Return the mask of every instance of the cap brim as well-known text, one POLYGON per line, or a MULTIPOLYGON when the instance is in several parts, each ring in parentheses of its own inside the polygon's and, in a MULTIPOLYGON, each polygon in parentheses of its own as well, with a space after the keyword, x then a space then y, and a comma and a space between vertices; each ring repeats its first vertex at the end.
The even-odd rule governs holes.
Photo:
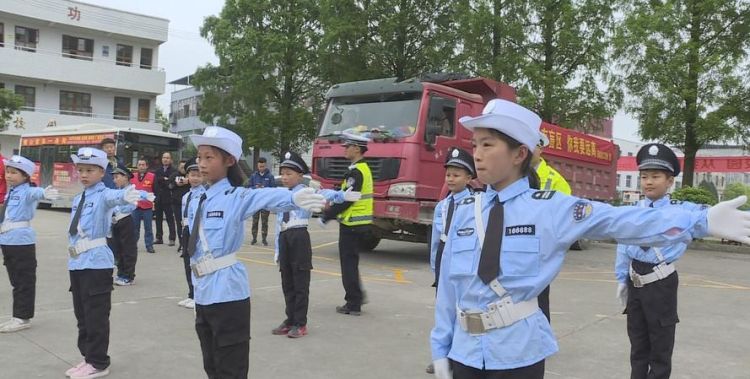
POLYGON ((533 137, 534 141, 532 144, 531 133, 539 133, 538 131, 530 132, 527 125, 521 120, 507 115, 493 114, 486 114, 475 117, 465 116, 460 118, 459 121, 463 126, 473 132, 477 128, 483 128, 496 130, 507 135, 522 144, 526 145, 531 151, 535 150, 539 140, 539 137, 533 137))
POLYGON ((74 165, 83 164, 95 166, 100 167, 103 169, 106 169, 107 165, 101 166, 103 165, 91 162, 86 162, 81 160, 77 155, 72 154, 70 155, 72 162, 73 160, 74 165))
POLYGON ((235 159, 239 160, 241 155, 241 147, 239 148, 240 152, 236 151, 229 151, 230 149, 225 143, 227 140, 223 138, 211 137, 204 136, 200 135, 191 135, 190 137, 191 141, 196 148, 202 145, 205 146, 211 146, 216 147, 223 150, 232 155, 235 159))
POLYGON ((25 173, 30 176, 32 176, 33 175, 36 168, 35 165, 32 171, 33 172, 30 172, 25 168, 15 162, 5 159, 3 159, 3 164, 4 162, 5 167, 12 167, 24 172, 25 173))
POLYGON ((650 163, 645 163, 638 166, 639 171, 640 170, 658 170, 667 171, 671 173, 673 173, 673 168, 666 164, 664 164, 656 162, 648 162, 650 163))
POLYGON ((453 167, 462 169, 470 173, 470 174, 473 178, 475 174, 473 170, 465 165, 459 162, 453 161, 447 162, 449 163, 444 164, 444 168, 453 167))

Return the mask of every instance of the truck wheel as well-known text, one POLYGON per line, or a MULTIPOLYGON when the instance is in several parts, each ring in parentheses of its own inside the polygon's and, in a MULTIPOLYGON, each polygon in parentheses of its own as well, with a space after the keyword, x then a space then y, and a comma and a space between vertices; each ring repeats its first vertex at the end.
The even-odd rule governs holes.
POLYGON ((364 252, 370 252, 374 250, 380 242, 381 238, 373 233, 369 233, 364 237, 360 239, 359 244, 359 248, 364 252))

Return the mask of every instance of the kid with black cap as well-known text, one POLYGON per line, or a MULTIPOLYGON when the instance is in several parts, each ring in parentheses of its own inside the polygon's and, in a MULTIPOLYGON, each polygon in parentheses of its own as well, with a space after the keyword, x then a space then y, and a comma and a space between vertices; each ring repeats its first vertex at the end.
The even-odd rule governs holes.
MULTIPOLYGON (((120 205, 115 208, 112 217, 112 228, 111 237, 107 237, 107 243, 114 255, 117 268, 117 275, 114 280, 114 284, 120 286, 129 286, 134 283, 136 260, 137 262, 137 241, 135 231, 135 225, 131 216, 132 212, 136 209, 136 205, 128 203, 124 205, 120 205)), ((129 186, 133 175, 131 171, 120 161, 112 171, 112 176, 116 189, 123 189, 129 186)))
POLYGON ((188 309, 195 309, 194 292, 190 262, 190 257, 187 251, 188 242, 190 237, 190 232, 199 200, 205 191, 204 181, 199 169, 196 158, 190 158, 185 164, 186 179, 190 186, 189 191, 182 196, 180 212, 182 222, 181 229, 182 227, 180 246, 181 255, 188 285, 188 297, 177 304, 188 309))

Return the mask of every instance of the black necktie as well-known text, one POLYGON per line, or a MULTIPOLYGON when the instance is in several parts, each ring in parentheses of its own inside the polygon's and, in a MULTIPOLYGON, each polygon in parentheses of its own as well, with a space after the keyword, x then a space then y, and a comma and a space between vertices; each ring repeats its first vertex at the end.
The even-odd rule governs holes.
POLYGON ((502 203, 497 199, 493 199, 494 204, 489 215, 488 225, 485 232, 485 236, 481 253, 478 270, 478 275, 484 284, 488 284, 499 277, 500 265, 500 256, 503 233, 504 215, 504 208, 502 203))
POLYGON ((208 196, 204 193, 200 198, 198 207, 196 213, 193 226, 190 234, 188 245, 188 254, 191 258, 195 253, 197 246, 197 241, 198 233, 202 216, 202 210, 204 202, 208 196))
POLYGON ((72 221, 69 228, 69 234, 74 237, 78 232, 78 227, 81 214, 83 208, 85 204, 85 190, 81 193, 81 197, 72 221))
POLYGON ((2 223, 4 221, 5 217, 5 213, 7 206, 8 201, 11 199, 12 191, 13 193, 14 189, 11 189, 8 194, 6 200, 0 207, 0 223, 2 223))
POLYGON ((187 198, 185 207, 183 211, 183 219, 186 219, 188 216, 188 210, 190 202, 192 198, 192 191, 188 193, 188 197, 187 198))
MULTIPOLYGON (((439 278, 441 262, 442 257, 445 246, 445 242, 441 239, 438 244, 435 263, 435 286, 437 286, 439 278)), ((443 234, 447 236, 449 233, 452 218, 454 211, 455 203, 455 199, 452 195, 450 201, 448 208, 446 220, 446 224, 444 226, 443 234)))
MULTIPOLYGON (((282 220, 284 223, 288 223, 290 220, 290 213, 291 212, 287 211, 283 213, 282 220)), ((292 188, 289 188, 290 191, 292 191, 292 188)))
MULTIPOLYGON (((649 250, 651 248, 648 246, 641 246, 641 248, 644 252, 649 250)), ((653 201, 649 206, 650 208, 654 208, 653 203, 654 205, 653 201)))

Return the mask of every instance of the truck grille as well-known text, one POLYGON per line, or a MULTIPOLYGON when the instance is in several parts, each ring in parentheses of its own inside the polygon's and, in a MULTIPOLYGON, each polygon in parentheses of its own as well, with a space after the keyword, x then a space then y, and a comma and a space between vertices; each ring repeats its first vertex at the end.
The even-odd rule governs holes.
MULTIPOLYGON (((327 179, 343 179, 351 163, 348 159, 337 157, 331 157, 327 158, 315 158, 315 165, 317 173, 320 177, 327 179)), ((395 158, 364 158, 372 173, 374 181, 383 181, 397 178, 400 166, 400 160, 395 158)))

